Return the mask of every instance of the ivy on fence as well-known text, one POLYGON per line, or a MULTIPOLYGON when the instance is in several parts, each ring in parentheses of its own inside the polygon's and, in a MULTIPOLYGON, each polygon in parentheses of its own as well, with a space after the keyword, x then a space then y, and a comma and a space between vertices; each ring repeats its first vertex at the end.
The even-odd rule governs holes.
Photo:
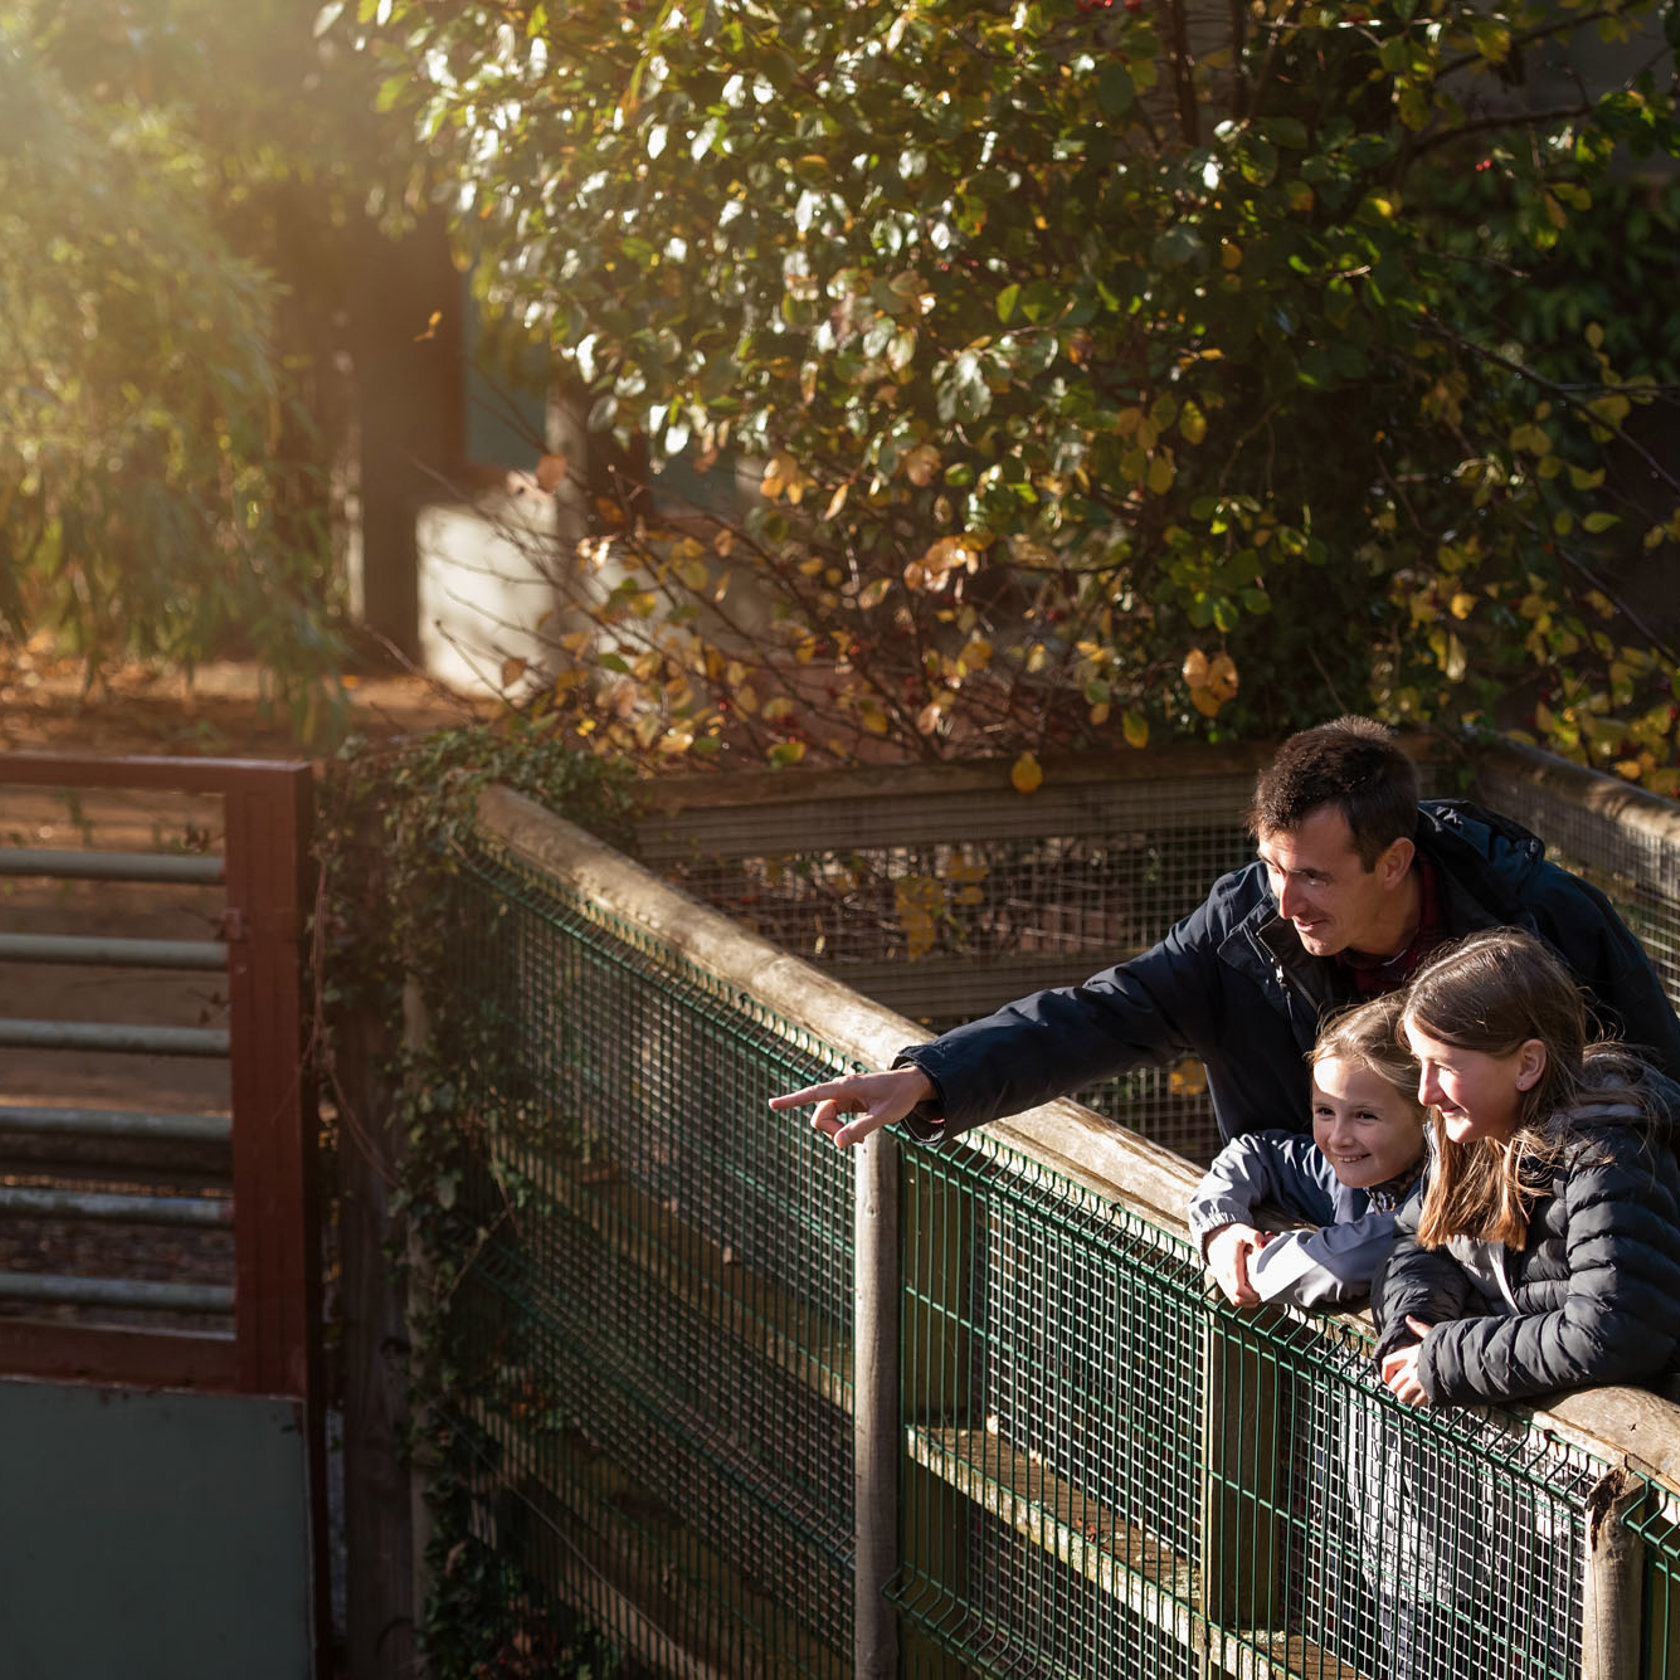
POLYGON ((487 1239, 459 1194, 467 1140, 482 1123, 477 1094, 497 1088, 495 1063, 506 1051, 476 996, 446 984, 454 882, 473 829, 478 795, 491 783, 511 787, 626 849, 632 843, 633 777, 626 768, 564 748, 515 717, 396 744, 350 740, 325 780, 318 832, 323 878, 315 925, 322 1066, 328 1090, 338 1094, 337 1149, 368 1149, 371 1123, 339 1086, 336 1055, 345 1032, 362 1028, 393 1048, 374 1081, 388 1096, 397 1144, 388 1251, 391 1272, 406 1288, 411 1350, 407 1370, 412 1460, 424 1476, 431 1529, 427 1546, 428 1602, 416 1607, 419 1637, 436 1680, 599 1680, 616 1669, 617 1658, 605 1638, 533 1593, 516 1566, 484 1541, 474 1511, 484 1492, 485 1464, 452 1408, 463 1388, 449 1333, 449 1310, 457 1288, 487 1239), (405 994, 424 1003, 422 1031, 411 1004, 404 1034, 405 994))

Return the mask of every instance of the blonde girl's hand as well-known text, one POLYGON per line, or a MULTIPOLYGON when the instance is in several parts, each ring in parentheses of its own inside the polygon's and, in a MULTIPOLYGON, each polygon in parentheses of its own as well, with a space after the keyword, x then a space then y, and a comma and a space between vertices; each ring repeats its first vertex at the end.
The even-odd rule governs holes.
POLYGON ((1392 1352, 1383 1359, 1380 1369, 1383 1382, 1396 1397, 1409 1405, 1424 1406, 1429 1404, 1429 1398, 1421 1383, 1418 1374, 1423 1338, 1427 1336, 1432 1326, 1408 1314, 1406 1324, 1420 1340, 1392 1352))
POLYGON ((1250 1256, 1264 1247, 1269 1235, 1242 1223, 1233 1222, 1222 1227, 1209 1239, 1206 1251, 1207 1265, 1228 1302, 1238 1306, 1259 1305, 1260 1297, 1250 1282, 1248 1268, 1250 1256))

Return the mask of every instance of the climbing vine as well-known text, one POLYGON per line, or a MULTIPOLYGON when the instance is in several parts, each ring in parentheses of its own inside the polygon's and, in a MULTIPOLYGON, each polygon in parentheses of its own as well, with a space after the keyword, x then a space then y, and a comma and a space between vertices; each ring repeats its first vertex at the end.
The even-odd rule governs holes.
MULTIPOLYGON (((375 1035, 390 1047, 371 1084, 391 1096, 390 1124, 398 1138, 391 1258, 408 1285, 410 1450, 424 1475, 432 1527, 426 1554, 432 1592, 419 1613, 419 1636, 438 1680, 603 1680, 618 1662, 607 1640, 540 1594, 512 1558, 484 1541, 474 1512, 496 1489, 492 1447, 460 1416, 459 1401, 489 1379, 465 1334, 458 1292, 489 1237, 462 1188, 474 1152, 466 1146, 483 1123, 475 1093, 508 1088, 497 1067, 506 1050, 481 993, 447 984, 459 878, 473 835, 478 794, 493 783, 523 793, 625 849, 631 846, 635 788, 627 768, 567 748, 516 715, 489 725, 446 731, 403 744, 348 741, 326 778, 317 827, 322 883, 315 929, 322 1054, 327 1089, 338 1094, 337 1148, 364 1147, 375 1117, 359 1113, 338 1080, 337 1056, 353 1018, 376 1023, 375 1035)), ((530 1187, 509 1182, 500 1193, 521 1200, 530 1187)))

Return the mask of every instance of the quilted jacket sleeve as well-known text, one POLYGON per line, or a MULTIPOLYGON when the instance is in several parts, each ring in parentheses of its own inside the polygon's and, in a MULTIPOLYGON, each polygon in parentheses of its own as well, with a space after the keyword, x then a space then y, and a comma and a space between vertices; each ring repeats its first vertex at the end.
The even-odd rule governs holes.
POLYGON ((1393 1242, 1394 1213, 1370 1207, 1363 1193, 1341 1190, 1331 1166, 1309 1136, 1279 1131, 1249 1133, 1231 1142, 1217 1156, 1194 1194, 1187 1213, 1191 1234, 1205 1255, 1209 1238, 1223 1226, 1236 1222, 1271 1230, 1278 1224, 1306 1226, 1278 1231, 1249 1262, 1249 1280, 1263 1301, 1314 1309, 1365 1298, 1373 1273, 1393 1242))
POLYGON ((1568 1275, 1559 1307, 1538 1313, 1467 1319, 1437 1325, 1425 1339, 1419 1366, 1420 1382, 1433 1401, 1462 1403, 1519 1399, 1583 1384, 1639 1381, 1665 1370, 1680 1345, 1680 1211, 1674 1162, 1664 1147, 1650 1144, 1636 1128, 1583 1131, 1564 1165, 1563 1186, 1568 1275))
POLYGON ((1408 1315, 1435 1326, 1481 1310, 1475 1286, 1465 1272, 1445 1251, 1421 1248, 1416 1241, 1421 1199, 1414 1196, 1397 1213, 1394 1240, 1386 1260, 1379 1266, 1372 1287, 1372 1310, 1379 1337, 1374 1357, 1379 1364, 1391 1352, 1417 1339, 1406 1323, 1408 1315))
POLYGON ((1336 1218, 1334 1173, 1309 1136, 1281 1131, 1249 1133, 1223 1147, 1192 1195, 1187 1216, 1191 1235, 1205 1256, 1208 1239, 1220 1228, 1233 1222, 1266 1226, 1261 1212, 1280 1211, 1291 1221, 1323 1226, 1336 1218))

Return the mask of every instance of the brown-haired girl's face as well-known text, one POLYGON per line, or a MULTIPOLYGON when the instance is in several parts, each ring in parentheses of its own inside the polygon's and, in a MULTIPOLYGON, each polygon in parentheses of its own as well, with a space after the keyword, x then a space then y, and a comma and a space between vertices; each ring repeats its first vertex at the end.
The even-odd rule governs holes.
POLYGON ((1486 1138, 1505 1143, 1513 1136, 1521 1117, 1523 1093, 1533 1087, 1545 1070, 1545 1048, 1539 1039, 1529 1039, 1512 1052, 1499 1054, 1456 1047, 1433 1038, 1409 1018, 1403 1022, 1404 1035, 1420 1067, 1419 1101, 1438 1110, 1450 1140, 1459 1144, 1486 1138))
POLYGON ((1312 1119, 1315 1144, 1329 1161, 1340 1182, 1352 1188, 1371 1188, 1389 1182, 1417 1164, 1425 1149, 1424 1133, 1417 1110, 1409 1098, 1366 1062, 1328 1056, 1314 1064, 1312 1072, 1312 1119))

